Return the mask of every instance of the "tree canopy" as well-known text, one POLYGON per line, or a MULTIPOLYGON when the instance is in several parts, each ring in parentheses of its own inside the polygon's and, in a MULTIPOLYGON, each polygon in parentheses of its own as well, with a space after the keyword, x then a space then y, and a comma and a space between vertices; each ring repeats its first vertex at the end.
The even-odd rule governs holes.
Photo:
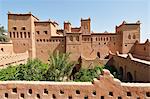
POLYGON ((89 69, 81 68, 80 71, 75 74, 75 78, 74 81, 81 82, 89 82, 93 81, 93 79, 98 77, 102 72, 103 68, 102 66, 97 66, 92 69, 89 69))
POLYGON ((91 81, 96 77, 98 77, 101 73, 103 68, 99 66, 97 66, 92 69, 87 69, 81 68, 79 72, 78 72, 74 75, 75 79, 71 79, 73 69, 76 63, 69 60, 69 53, 57 53, 53 55, 50 55, 49 59, 49 63, 47 64, 45 64, 38 59, 30 60, 28 60, 28 62, 26 64, 14 66, 8 66, 7 68, 3 69, 0 70, 0 80, 4 81, 9 80, 18 80, 35 81, 71 81, 71 80, 79 82, 87 82, 91 81))

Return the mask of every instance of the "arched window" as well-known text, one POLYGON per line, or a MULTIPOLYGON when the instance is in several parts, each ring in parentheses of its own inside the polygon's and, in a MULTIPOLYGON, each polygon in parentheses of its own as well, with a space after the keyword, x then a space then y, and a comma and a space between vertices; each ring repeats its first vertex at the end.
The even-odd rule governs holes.
POLYGON ((131 35, 129 33, 128 38, 129 39, 131 39, 131 35))
POLYGON ((24 32, 24 38, 26 38, 26 32, 24 32))
POLYGON ((120 81, 121 80, 123 80, 123 68, 121 66, 119 69, 120 78, 119 76, 120 81))
POLYGON ((105 38, 104 36, 104 40, 105 42, 105 38))
POLYGON ((15 32, 13 32, 13 36, 15 39, 15 32))
POLYGON ((100 52, 97 52, 97 55, 100 59, 100 52))
POLYGON ((106 39, 108 42, 108 37, 106 39))
POLYGON ((79 41, 79 36, 76 36, 76 40, 79 41))
POLYGON ((133 39, 136 39, 135 33, 133 36, 133 39))
POLYGON ((133 77, 131 73, 129 72, 127 72, 127 80, 131 82, 133 81, 133 77))
POLYGON ((4 50, 5 49, 1 48, 1 51, 4 52, 4 50))
POLYGON ((28 32, 28 38, 30 38, 30 32, 28 32))
POLYGON ((96 40, 97 42, 97 37, 96 40))
POLYGON ((20 38, 22 38, 22 32, 20 32, 20 38))
POLYGON ((19 33, 17 31, 17 38, 19 38, 19 33))
POLYGON ((72 40, 73 42, 73 37, 72 36, 69 37, 71 42, 72 40))
POLYGON ((91 40, 92 41, 93 41, 92 37, 91 40))

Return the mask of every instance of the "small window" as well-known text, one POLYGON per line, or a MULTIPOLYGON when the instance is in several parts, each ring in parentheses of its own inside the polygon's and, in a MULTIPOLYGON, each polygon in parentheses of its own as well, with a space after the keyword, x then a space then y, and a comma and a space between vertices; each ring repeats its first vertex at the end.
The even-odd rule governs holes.
POLYGON ((8 93, 5 93, 5 98, 8 98, 8 93))
POLYGON ((135 33, 133 36, 133 39, 136 39, 135 33))
POLYGON ((32 94, 32 89, 29 89, 28 92, 30 94, 32 94))
POLYGON ((60 90, 60 94, 64 94, 64 91, 60 90))
POLYGON ((72 36, 69 37, 71 42, 72 40, 73 42, 73 37, 72 36))
POLYGON ((131 35, 129 33, 128 38, 129 39, 131 39, 131 35))
POLYGON ((22 92, 20 95, 21 98, 24 98, 24 94, 22 92))
POLYGON ((20 38, 22 38, 22 32, 20 32, 20 38))
POLYGON ((40 99, 40 94, 37 94, 37 99, 40 99))
POLYGON ((26 32, 24 32, 24 38, 26 38, 26 32))
POLYGON ((15 32, 13 32, 13 36, 15 39, 15 32))
POLYGON ((1 51, 4 52, 4 50, 5 49, 1 48, 1 51))
POLYGON ((13 88, 12 91, 12 92, 17 93, 17 88, 13 88))
POLYGON ((97 42, 97 37, 96 40, 97 42))
POLYGON ((108 37, 106 39, 108 42, 108 37))
POLYGON ((45 42, 45 39, 42 40, 45 42))
POLYGON ((105 41, 104 46, 106 43, 105 41))
POLYGON ((113 96, 113 92, 109 92, 109 95, 112 96, 113 96))
POLYGON ((19 38, 19 33, 17 31, 17 38, 19 38))
POLYGON ((44 31, 45 34, 47 34, 47 31, 44 31))
POLYGON ((102 95, 100 99, 104 99, 104 95, 103 97, 102 95))
POLYGON ((127 92, 127 96, 131 96, 131 92, 127 92))
POLYGON ((38 31, 35 32, 38 34, 40 34, 40 32, 38 31))
POLYGON ((42 42, 42 39, 40 39, 40 42, 42 42))
POLYGON ((127 46, 126 44, 125 46, 127 46))
POLYGON ((37 41, 38 42, 39 42, 38 38, 37 41))
POLYGON ((105 42, 105 38, 104 36, 104 40, 105 42))
POLYGON ((56 98, 55 94, 52 94, 52 98, 55 99, 56 99, 56 98))
POLYGON ((22 27, 22 30, 26 30, 25 27, 22 27))
POLYGON ((100 46, 100 43, 99 44, 100 46))
POLYGON ((80 91, 78 90, 76 90, 76 94, 80 94, 80 91))
POLYGON ((79 41, 79 36, 76 36, 76 40, 79 41))
POLYGON ((30 32, 28 32, 28 38, 30 38, 30 32))
POLYGON ((118 96, 118 99, 122 99, 122 97, 120 96, 118 96))
POLYGON ((146 92, 146 96, 149 97, 150 97, 150 92, 146 92))
POLYGON ((44 93, 47 94, 48 94, 48 90, 46 89, 44 89, 44 93))
POLYGON ((92 91, 94 92, 91 94, 96 95, 96 91, 92 91))
POLYGON ((17 30, 17 27, 13 27, 13 30, 17 30))

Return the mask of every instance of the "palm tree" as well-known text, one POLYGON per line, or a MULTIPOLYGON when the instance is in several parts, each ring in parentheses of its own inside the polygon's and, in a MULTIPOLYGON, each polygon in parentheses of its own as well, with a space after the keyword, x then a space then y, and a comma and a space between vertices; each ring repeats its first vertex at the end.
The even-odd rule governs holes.
POLYGON ((69 80, 69 78, 71 74, 73 68, 75 64, 74 62, 69 61, 69 57, 70 53, 61 53, 57 52, 56 54, 50 56, 49 59, 49 68, 45 76, 46 76, 46 79, 52 81, 64 81, 69 80))

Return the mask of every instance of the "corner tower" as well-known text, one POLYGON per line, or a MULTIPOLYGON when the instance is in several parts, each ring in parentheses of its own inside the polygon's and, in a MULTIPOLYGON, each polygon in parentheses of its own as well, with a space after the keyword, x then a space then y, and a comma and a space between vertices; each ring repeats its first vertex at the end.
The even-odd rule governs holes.
POLYGON ((140 41, 140 21, 138 21, 135 23, 126 23, 124 20, 123 22, 120 26, 116 27, 116 31, 117 35, 121 36, 120 37, 120 41, 121 45, 120 43, 121 48, 120 46, 121 50, 120 48, 120 53, 128 53, 129 52, 131 48, 134 44, 136 41, 140 41))
POLYGON ((82 19, 81 17, 81 30, 83 34, 90 34, 91 30, 91 19, 90 18, 86 19, 82 19))
POLYGON ((8 30, 10 38, 12 41, 15 54, 16 53, 22 53, 27 51, 29 52, 29 56, 30 58, 34 58, 36 57, 35 40, 35 27, 34 22, 39 20, 39 19, 32 15, 31 12, 30 12, 26 14, 15 14, 8 12, 8 30))

